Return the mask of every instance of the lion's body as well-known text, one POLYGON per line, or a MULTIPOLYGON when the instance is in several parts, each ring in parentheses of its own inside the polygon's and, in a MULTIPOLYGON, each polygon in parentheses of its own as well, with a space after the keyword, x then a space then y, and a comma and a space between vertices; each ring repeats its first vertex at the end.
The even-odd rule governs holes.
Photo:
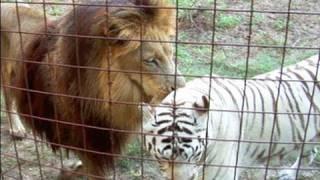
MULTIPOLYGON (((114 132, 104 129, 97 129, 92 126, 124 130, 136 130, 140 125, 138 102, 157 102, 174 88, 174 76, 160 76, 149 74, 132 73, 141 71, 172 74, 176 71, 171 58, 171 48, 170 44, 133 41, 128 42, 120 39, 140 39, 140 34, 143 39, 158 41, 169 40, 169 35, 172 28, 171 10, 155 10, 139 8, 131 8, 109 7, 108 12, 105 7, 98 7, 80 6, 50 25, 47 29, 49 34, 30 38, 23 54, 17 57, 35 62, 24 63, 20 66, 16 66, 18 74, 13 84, 18 88, 14 92, 19 113, 25 121, 26 125, 34 129, 37 134, 51 142, 54 150, 63 146, 75 151, 83 162, 89 173, 93 175, 102 175, 104 169, 112 165, 114 158, 103 153, 120 154, 130 135, 122 132, 114 132), (160 65, 156 67, 149 64, 145 65, 143 59, 156 58, 160 65), (114 38, 111 40, 98 38, 102 37, 114 38), (75 38, 75 35, 79 35, 83 37, 75 38), (91 127, 83 127, 84 124, 91 127), (60 35, 50 35, 51 33, 60 35), (97 151, 102 153, 92 153, 97 151), (119 72, 126 71, 131 73, 119 72)), ((162 1, 137 1, 136 4, 132 4, 127 1, 116 1, 115 4, 125 5, 151 5, 160 6, 167 5, 162 1)), ((177 78, 178 87, 183 85, 185 81, 181 78, 177 78)), ((11 76, 4 76, 4 79, 11 79, 11 76)), ((45 33, 46 28, 42 27, 42 32, 45 33)), ((10 62, 5 64, 10 67, 10 62)))

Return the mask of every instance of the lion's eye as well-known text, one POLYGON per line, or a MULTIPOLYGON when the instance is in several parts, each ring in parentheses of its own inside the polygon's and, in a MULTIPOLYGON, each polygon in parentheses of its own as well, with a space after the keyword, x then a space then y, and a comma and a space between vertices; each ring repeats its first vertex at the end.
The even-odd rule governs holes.
POLYGON ((144 60, 144 63, 150 65, 154 65, 158 66, 159 64, 158 65, 158 60, 155 58, 151 58, 144 60))

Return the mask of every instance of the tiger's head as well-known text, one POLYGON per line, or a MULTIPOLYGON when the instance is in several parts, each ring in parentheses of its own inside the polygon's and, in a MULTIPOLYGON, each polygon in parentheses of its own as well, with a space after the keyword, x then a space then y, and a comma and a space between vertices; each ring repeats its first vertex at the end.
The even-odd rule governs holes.
POLYGON ((155 159, 159 162, 160 167, 166 178, 171 179, 194 179, 197 175, 198 169, 196 168, 200 166, 196 165, 200 163, 207 143, 206 140, 206 134, 209 103, 207 95, 194 96, 189 92, 182 92, 186 89, 182 88, 177 90, 175 95, 174 91, 166 97, 158 107, 143 106, 144 128, 145 137, 144 140, 144 144, 145 148, 151 155, 155 159), (176 99, 175 103, 172 101, 176 99))

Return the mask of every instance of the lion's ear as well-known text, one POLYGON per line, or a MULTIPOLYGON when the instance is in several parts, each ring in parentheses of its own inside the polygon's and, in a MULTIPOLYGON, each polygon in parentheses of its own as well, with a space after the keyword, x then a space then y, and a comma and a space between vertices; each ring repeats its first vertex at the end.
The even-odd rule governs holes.
POLYGON ((140 6, 140 12, 143 13, 143 16, 148 23, 152 24, 152 26, 161 28, 166 34, 173 35, 175 30, 175 9, 168 1, 170 0, 135 0, 135 4, 136 6, 140 6))
POLYGON ((160 3, 158 2, 160 1, 144 0, 135 0, 134 4, 137 6, 139 6, 143 12, 147 15, 151 16, 155 16, 156 12, 156 9, 148 7, 149 6, 154 6, 160 3))
POLYGON ((169 2, 168 4, 168 0, 135 0, 135 6, 140 7, 140 11, 142 12, 145 17, 150 18, 148 19, 154 22, 152 23, 170 23, 170 25, 171 27, 174 19, 175 21, 175 9, 169 2))
POLYGON ((135 0, 133 3, 134 8, 123 8, 113 12, 108 15, 108 22, 104 25, 107 25, 105 29, 104 34, 112 39, 110 42, 114 45, 122 45, 126 44, 132 40, 138 41, 137 40, 141 39, 141 35, 144 36, 146 32, 150 32, 150 28, 154 30, 156 28, 158 33, 163 33, 168 36, 172 35, 175 28, 175 15, 175 9, 171 8, 169 4, 166 0, 135 0))
POLYGON ((125 36, 123 27, 124 27, 122 20, 114 20, 114 23, 110 22, 109 25, 110 26, 106 29, 105 30, 105 35, 110 38, 109 41, 110 44, 112 45, 116 45, 123 46, 127 41, 128 43, 130 38, 128 33, 127 36, 126 34, 125 36), (128 41, 125 40, 129 39, 128 40, 128 41))

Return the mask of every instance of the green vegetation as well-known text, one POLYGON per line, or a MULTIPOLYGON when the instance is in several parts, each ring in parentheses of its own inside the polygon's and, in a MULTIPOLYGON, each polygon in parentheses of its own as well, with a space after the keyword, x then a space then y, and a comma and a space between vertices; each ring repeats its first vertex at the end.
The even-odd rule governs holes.
POLYGON ((253 23, 254 25, 258 25, 266 20, 265 14, 259 13, 254 13, 253 16, 253 23))
MULTIPOLYGON (((127 152, 125 152, 125 154, 126 156, 137 157, 141 156, 141 145, 142 145, 140 141, 138 140, 136 140, 127 146, 127 152)), ((133 159, 126 158, 128 159, 123 158, 121 160, 120 158, 119 165, 121 169, 123 169, 127 170, 131 170, 132 167, 136 164, 137 164, 137 160, 133 159)))
MULTIPOLYGON (((209 75, 210 71, 211 51, 211 47, 206 46, 206 47, 195 48, 184 46, 178 47, 178 54, 179 68, 184 74, 191 75, 209 75)), ((233 77, 244 77, 246 70, 246 55, 242 55, 244 56, 238 58, 237 49, 227 49, 217 48, 213 54, 213 73, 216 74, 233 77)), ((280 67, 282 59, 282 53, 275 50, 266 49, 262 49, 262 50, 253 55, 252 54, 249 58, 248 77, 250 77, 263 73, 271 71, 280 67)), ((316 53, 315 51, 305 51, 304 53, 296 52, 292 52, 289 50, 285 58, 284 64, 287 65, 295 63, 300 60, 308 57, 316 53)))
MULTIPOLYGON (((286 30, 287 22, 287 17, 285 16, 281 16, 279 17, 278 17, 274 20, 272 22, 272 27, 277 31, 284 32, 286 30)), ((291 20, 290 19, 288 26, 289 30, 292 29, 293 23, 295 21, 291 20)))
POLYGON ((57 5, 58 6, 52 6, 48 8, 47 7, 48 14, 52 15, 53 16, 59 16, 63 14, 64 12, 62 8, 57 5))
POLYGON ((226 15, 222 14, 218 16, 216 26, 219 28, 227 29, 236 27, 237 26, 241 23, 241 19, 242 20, 240 16, 234 15, 226 15))
POLYGON ((284 33, 277 34, 273 34, 273 35, 269 33, 262 31, 257 31, 256 34, 255 43, 257 43, 263 45, 279 45, 279 46, 283 45, 284 41, 284 33))
POLYGON ((282 18, 278 18, 274 21, 273 26, 277 31, 284 31, 286 27, 286 19, 282 18))
MULTIPOLYGON (((179 7, 184 7, 182 8, 188 7, 192 7, 192 5, 193 5, 198 1, 196 0, 178 0, 178 4, 179 7)), ((177 2, 177 1, 172 1, 176 4, 177 2)))

